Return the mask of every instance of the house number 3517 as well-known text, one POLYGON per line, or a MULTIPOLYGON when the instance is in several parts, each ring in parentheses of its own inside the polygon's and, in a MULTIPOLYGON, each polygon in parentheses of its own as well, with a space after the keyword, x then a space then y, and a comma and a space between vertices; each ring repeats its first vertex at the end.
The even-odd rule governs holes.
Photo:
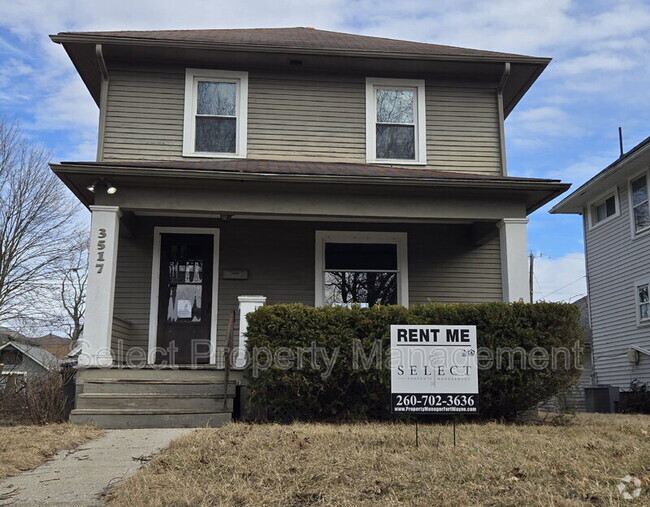
POLYGON ((97 254, 96 265, 97 273, 102 273, 105 259, 104 259, 106 244, 106 239, 107 235, 106 233, 106 229, 100 228, 98 233, 97 250, 97 254))

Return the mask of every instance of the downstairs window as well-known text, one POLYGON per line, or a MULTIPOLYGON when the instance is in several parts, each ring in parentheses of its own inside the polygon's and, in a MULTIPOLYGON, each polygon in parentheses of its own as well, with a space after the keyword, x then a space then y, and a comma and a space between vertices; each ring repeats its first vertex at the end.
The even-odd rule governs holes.
POLYGON ((358 304, 362 306, 407 304, 406 255, 406 233, 361 233, 342 231, 317 231, 316 274, 316 305, 347 306, 358 304))

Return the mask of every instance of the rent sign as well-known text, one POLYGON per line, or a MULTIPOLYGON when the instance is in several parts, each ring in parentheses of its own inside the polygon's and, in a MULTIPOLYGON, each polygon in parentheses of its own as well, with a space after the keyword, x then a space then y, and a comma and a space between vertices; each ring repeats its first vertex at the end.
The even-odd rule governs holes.
POLYGON ((467 414, 478 413, 478 383, 476 326, 401 325, 391 325, 391 407, 393 413, 414 414, 430 413, 451 414, 467 414))

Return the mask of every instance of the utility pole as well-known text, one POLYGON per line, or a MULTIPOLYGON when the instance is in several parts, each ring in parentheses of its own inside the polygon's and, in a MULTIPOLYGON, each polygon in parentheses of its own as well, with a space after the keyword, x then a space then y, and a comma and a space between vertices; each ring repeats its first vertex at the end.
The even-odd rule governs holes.
POLYGON ((530 303, 534 303, 534 294, 533 296, 534 290, 534 262, 535 256, 533 252, 531 251, 529 255, 530 262, 529 271, 529 287, 530 299, 530 303))

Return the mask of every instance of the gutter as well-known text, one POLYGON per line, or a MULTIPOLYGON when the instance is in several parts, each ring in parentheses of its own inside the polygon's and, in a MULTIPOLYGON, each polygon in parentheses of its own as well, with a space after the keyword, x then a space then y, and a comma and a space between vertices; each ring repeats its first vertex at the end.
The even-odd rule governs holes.
POLYGON ((97 153, 96 157, 97 161, 102 161, 104 148, 104 137, 106 118, 106 113, 108 96, 109 74, 103 54, 102 44, 95 44, 95 55, 99 67, 101 78, 101 82, 99 108, 99 123, 98 130, 97 153))
POLYGON ((558 180, 507 180, 492 178, 485 178, 477 179, 460 177, 456 178, 421 178, 417 177, 403 178, 392 176, 317 175, 293 174, 284 174, 261 172, 249 172, 185 169, 163 168, 140 168, 105 165, 87 165, 49 164, 53 171, 57 174, 98 174, 120 176, 151 176, 172 178, 177 177, 197 179, 211 179, 265 181, 291 182, 338 183, 419 186, 425 185, 432 186, 511 189, 546 190, 560 190, 565 191, 571 186, 558 180))
POLYGON ((505 62, 504 70, 497 88, 498 115, 499 123, 500 153, 501 159, 502 173, 505 177, 507 174, 507 161, 506 156, 505 133, 505 115, 503 97, 503 91, 511 72, 511 66, 510 62, 505 62))
POLYGON ((99 177, 143 177, 161 179, 183 179, 250 182, 281 183, 294 183, 377 185, 390 186, 446 188, 526 191, 535 192, 547 192, 546 196, 526 207, 526 213, 530 214, 566 191, 571 185, 556 180, 526 181, 504 181, 500 179, 442 178, 437 179, 425 178, 374 177, 360 176, 284 174, 270 173, 225 172, 185 169, 116 167, 108 165, 99 166, 55 164, 50 164, 51 170, 64 181, 82 203, 89 205, 83 191, 72 180, 71 175, 91 175, 99 177))

